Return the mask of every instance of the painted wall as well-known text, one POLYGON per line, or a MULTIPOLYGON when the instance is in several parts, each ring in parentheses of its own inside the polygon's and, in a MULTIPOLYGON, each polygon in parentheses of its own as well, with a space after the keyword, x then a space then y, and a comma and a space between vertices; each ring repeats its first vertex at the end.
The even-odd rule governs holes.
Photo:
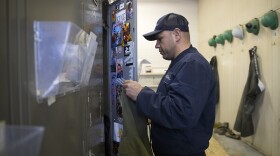
POLYGON ((197 0, 171 0, 173 1, 167 0, 137 0, 137 24, 138 34, 137 38, 138 44, 138 59, 146 59, 150 61, 154 66, 169 67, 170 61, 164 60, 155 47, 156 41, 146 41, 142 35, 151 31, 154 30, 157 20, 164 15, 171 12, 177 13, 182 15, 186 17, 189 22, 189 27, 191 35, 191 41, 193 46, 197 47, 197 28, 198 30, 197 23, 197 0))
POLYGON ((257 36, 245 31, 245 37, 242 41, 236 38, 230 43, 226 42, 224 46, 219 45, 215 48, 208 46, 208 41, 213 35, 217 35, 240 24, 244 26, 248 22, 254 18, 260 19, 262 15, 272 9, 277 11, 279 19, 280 13, 280 0, 198 0, 198 48, 209 61, 212 56, 216 55, 218 60, 218 69, 220 81, 220 102, 217 106, 217 121, 225 122, 229 122, 232 129, 235 121, 243 90, 248 76, 249 58, 248 50, 257 45, 257 51, 260 68, 261 79, 266 88, 260 100, 257 104, 253 114, 253 118, 255 130, 255 135, 241 139, 250 144, 266 155, 276 156, 280 155, 280 115, 280 66, 280 28, 273 31, 261 25, 259 34, 257 36))

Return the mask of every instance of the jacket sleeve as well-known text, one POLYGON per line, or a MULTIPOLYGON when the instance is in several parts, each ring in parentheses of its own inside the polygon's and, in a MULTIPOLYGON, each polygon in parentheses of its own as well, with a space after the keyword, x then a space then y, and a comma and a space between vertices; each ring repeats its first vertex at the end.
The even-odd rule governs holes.
POLYGON ((153 123, 172 129, 190 129, 196 125, 208 100, 211 91, 212 91, 214 82, 213 78, 213 74, 210 68, 204 64, 200 63, 196 61, 190 61, 192 62, 185 63, 174 73, 171 80, 167 82, 164 82, 164 77, 160 85, 165 85, 166 93, 162 92, 155 93, 149 87, 144 87, 138 96, 136 101, 138 110, 146 116, 151 119, 153 123))

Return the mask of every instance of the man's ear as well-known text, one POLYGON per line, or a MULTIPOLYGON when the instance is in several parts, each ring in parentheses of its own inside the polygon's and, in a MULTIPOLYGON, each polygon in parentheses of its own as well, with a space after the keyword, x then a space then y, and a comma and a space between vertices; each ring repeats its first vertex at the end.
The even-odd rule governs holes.
POLYGON ((182 32, 179 28, 175 28, 173 31, 176 41, 180 40, 181 38, 182 32))

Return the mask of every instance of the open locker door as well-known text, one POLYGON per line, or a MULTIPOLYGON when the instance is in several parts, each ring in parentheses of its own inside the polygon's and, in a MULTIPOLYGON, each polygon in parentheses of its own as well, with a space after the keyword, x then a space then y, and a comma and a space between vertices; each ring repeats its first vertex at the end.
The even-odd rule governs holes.
POLYGON ((120 101, 120 95, 123 89, 122 84, 123 80, 136 80, 137 78, 137 23, 136 14, 137 4, 137 0, 117 0, 115 1, 109 1, 107 12, 107 23, 108 27, 107 32, 107 58, 108 66, 107 64, 108 78, 108 97, 107 102, 109 106, 108 109, 108 130, 107 137, 108 143, 107 145, 111 155, 117 155, 119 147, 121 141, 121 137, 123 129, 123 118, 122 107, 120 101))

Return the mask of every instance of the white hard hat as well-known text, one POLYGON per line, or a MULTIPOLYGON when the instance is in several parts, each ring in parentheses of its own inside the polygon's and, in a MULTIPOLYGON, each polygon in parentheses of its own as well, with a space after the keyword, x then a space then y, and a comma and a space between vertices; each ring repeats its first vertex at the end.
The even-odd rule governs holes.
POLYGON ((241 25, 239 25, 235 27, 232 29, 232 35, 235 37, 240 39, 241 41, 244 37, 244 34, 243 29, 241 25))

